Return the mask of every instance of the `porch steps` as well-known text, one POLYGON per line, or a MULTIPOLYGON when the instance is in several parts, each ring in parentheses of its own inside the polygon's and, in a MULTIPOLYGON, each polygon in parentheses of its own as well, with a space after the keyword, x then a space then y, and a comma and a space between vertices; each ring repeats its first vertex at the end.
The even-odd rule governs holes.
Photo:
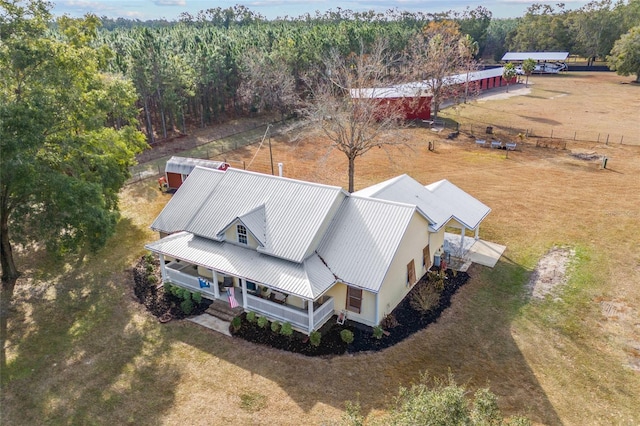
POLYGON ((245 310, 240 306, 232 309, 229 305, 229 302, 223 300, 217 299, 213 301, 213 302, 205 312, 210 315, 220 319, 224 321, 230 322, 234 317, 242 313, 245 310))

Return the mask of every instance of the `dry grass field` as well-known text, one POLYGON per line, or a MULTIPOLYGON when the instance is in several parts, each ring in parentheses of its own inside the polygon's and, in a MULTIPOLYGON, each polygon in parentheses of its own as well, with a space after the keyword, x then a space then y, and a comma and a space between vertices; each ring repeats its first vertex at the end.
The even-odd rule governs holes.
MULTIPOLYGON (((168 200, 149 181, 127 187, 122 194, 123 217, 117 234, 99 254, 55 261, 38 252, 20 257, 24 278, 19 281, 9 323, 8 368, 3 374, 1 423, 9 425, 57 424, 236 424, 259 425, 340 424, 346 401, 358 399, 369 422, 380 418, 393 402, 399 386, 418 380, 421 372, 443 377, 449 370, 458 382, 472 389, 489 386, 507 415, 522 413, 538 424, 560 425, 611 424, 630 425, 640 423, 640 286, 640 145, 567 142, 567 150, 536 147, 536 138, 527 139, 515 153, 476 147, 473 139, 463 135, 450 142, 426 129, 408 129, 412 142, 407 146, 372 151, 356 161, 356 189, 406 172, 424 184, 446 178, 493 208, 480 231, 481 238, 508 246, 496 269, 473 266, 470 281, 455 295, 452 305, 436 323, 394 347, 380 352, 325 359, 309 358, 259 347, 217 334, 187 322, 158 323, 133 300, 127 269, 142 252, 144 243, 157 237, 147 227, 168 200), (538 260, 554 246, 572 247, 577 253, 569 268, 568 282, 554 295, 538 302, 527 298, 527 282, 538 260), (608 156, 608 169, 570 155, 572 150, 608 156), (427 149, 428 141, 437 141, 434 153, 427 149)), ((593 125, 594 118, 580 119, 589 104, 607 116, 606 127, 639 138, 637 116, 640 87, 620 84, 625 78, 596 73, 534 78, 529 95, 470 104, 448 114, 506 127, 516 126, 519 106, 538 122, 544 119, 568 125, 593 125), (600 81, 585 98, 580 81, 600 81), (546 98, 561 86, 568 95, 555 99, 546 98)), ((315 136, 273 140, 273 160, 284 164, 284 175, 347 187, 345 155, 329 151, 327 142, 315 136)), ((269 152, 263 146, 250 169, 270 173, 269 152)), ((234 151, 227 159, 249 162, 256 152, 256 145, 234 151)))

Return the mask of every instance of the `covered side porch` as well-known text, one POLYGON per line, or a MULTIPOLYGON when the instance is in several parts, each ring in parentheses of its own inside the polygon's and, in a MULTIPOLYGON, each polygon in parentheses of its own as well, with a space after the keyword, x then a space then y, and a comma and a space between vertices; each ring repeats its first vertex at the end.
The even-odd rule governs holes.
POLYGON ((294 329, 307 334, 322 327, 334 314, 334 298, 327 296, 321 296, 313 300, 284 292, 272 284, 250 281, 242 277, 179 259, 169 258, 159 252, 162 277, 163 281, 188 289, 193 292, 198 292, 208 299, 226 301, 231 307, 240 306, 247 312, 251 311, 266 317, 270 320, 290 323, 294 329))
POLYGON ((463 235, 445 232, 444 241, 444 253, 449 255, 449 266, 453 269, 460 271, 465 271, 469 267, 471 263, 475 263, 493 268, 496 264, 506 249, 506 246, 483 240, 477 237, 477 232, 475 238, 466 237, 463 235))

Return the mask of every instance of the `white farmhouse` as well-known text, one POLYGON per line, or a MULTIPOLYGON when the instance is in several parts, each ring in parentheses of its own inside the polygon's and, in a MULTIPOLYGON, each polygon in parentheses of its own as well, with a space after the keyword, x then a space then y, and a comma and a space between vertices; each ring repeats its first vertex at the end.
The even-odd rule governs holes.
POLYGON ((244 311, 253 311, 274 320, 291 323, 293 327, 307 334, 318 329, 333 316, 345 312, 349 319, 370 326, 378 325, 408 293, 412 287, 433 264, 435 254, 443 247, 446 227, 460 227, 464 239, 465 230, 476 230, 490 211, 488 207, 446 180, 424 186, 408 176, 403 175, 351 194, 337 187, 234 169, 223 171, 196 167, 191 173, 151 226, 162 238, 145 246, 160 256, 163 281, 200 292, 206 298, 228 301, 230 296, 244 311))

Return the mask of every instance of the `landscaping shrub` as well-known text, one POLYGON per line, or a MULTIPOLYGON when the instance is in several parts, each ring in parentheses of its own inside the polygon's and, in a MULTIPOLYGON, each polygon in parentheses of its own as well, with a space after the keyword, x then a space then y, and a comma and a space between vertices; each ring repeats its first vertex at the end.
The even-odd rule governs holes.
POLYGON ((269 322, 266 317, 262 316, 260 317, 259 317, 257 321, 257 325, 261 328, 266 328, 266 327, 269 322))
POLYGON ((373 337, 379 340, 380 339, 383 337, 384 333, 383 329, 379 326, 375 326, 372 330, 373 337))
POLYGON ((149 274, 147 277, 147 282, 150 284, 156 284, 157 282, 158 281, 156 276, 152 274, 149 274))
POLYGON ((390 313, 390 314, 386 315, 383 320, 382 319, 381 326, 385 329, 390 329, 395 327, 399 325, 399 324, 394 314, 390 313))
POLYGON ((280 335, 281 334, 285 336, 290 336, 293 334, 293 330, 292 326, 289 322, 287 322, 283 324, 280 331, 280 335))
POLYGON ((193 310, 194 306, 193 302, 190 298, 188 299, 184 299, 180 304, 180 306, 182 310, 186 315, 190 315, 193 310))
POLYGON ((154 262, 154 257, 153 253, 149 252, 144 255, 144 260, 146 263, 147 264, 153 264, 154 262))
POLYGON ((237 316, 232 319, 231 324, 232 327, 234 332, 236 332, 240 329, 241 325, 241 318, 238 316, 237 316))
POLYGON ((192 293, 191 294, 191 298, 196 304, 200 304, 202 300, 202 296, 200 293, 196 292, 192 293))
POLYGON ((273 321, 271 324, 271 328, 272 332, 277 333, 280 331, 281 325, 279 321, 273 321))
POLYGON ((253 323, 257 321, 256 313, 252 311, 251 311, 246 314, 246 318, 249 323, 253 323))
POLYGON ((152 264, 147 263, 145 267, 147 273, 153 273, 154 269, 154 265, 152 264))
POLYGON ((350 344, 352 343, 354 339, 354 335, 352 331, 345 329, 340 332, 340 336, 343 342, 347 343, 345 344, 350 344))
POLYGON ((317 347, 320 345, 321 339, 321 333, 317 331, 313 331, 310 335, 309 337, 311 345, 315 347, 317 347))
POLYGON ((416 290, 411 296, 410 303, 411 307, 417 311, 423 314, 427 313, 439 306, 441 293, 435 285, 430 282, 416 289, 416 290))

